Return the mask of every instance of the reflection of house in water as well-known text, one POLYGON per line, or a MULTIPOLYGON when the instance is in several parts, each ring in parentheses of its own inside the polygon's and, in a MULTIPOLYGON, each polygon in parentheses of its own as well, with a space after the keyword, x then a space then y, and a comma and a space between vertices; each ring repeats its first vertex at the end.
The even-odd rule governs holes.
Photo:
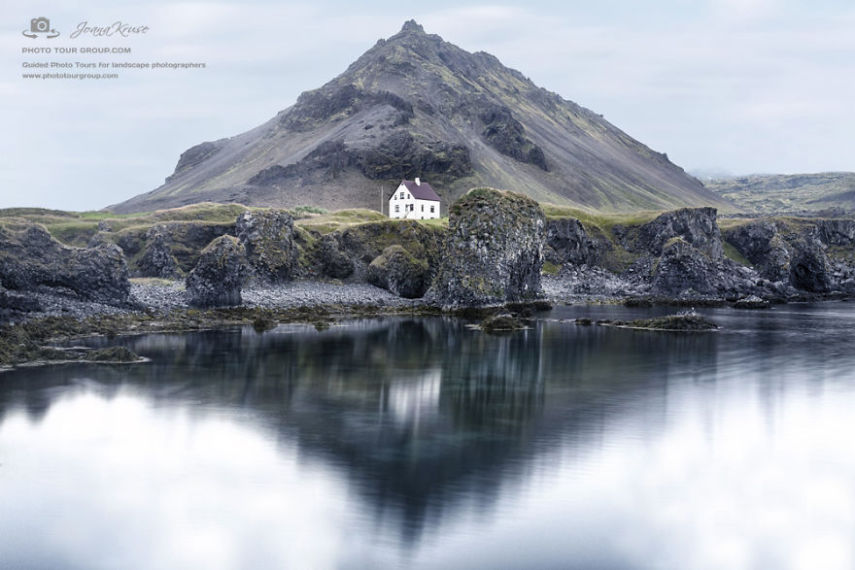
POLYGON ((395 382, 382 388, 380 397, 381 405, 381 414, 389 413, 397 424, 409 424, 417 427, 421 422, 436 421, 439 417, 439 405, 442 382, 442 373, 440 369, 436 368, 409 377, 405 376, 398 376, 395 382))

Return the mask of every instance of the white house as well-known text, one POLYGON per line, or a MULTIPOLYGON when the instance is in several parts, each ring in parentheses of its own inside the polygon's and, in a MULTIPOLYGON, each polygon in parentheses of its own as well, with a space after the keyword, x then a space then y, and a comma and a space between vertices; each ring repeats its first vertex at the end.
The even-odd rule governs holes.
POLYGON ((440 198, 428 183, 422 182, 418 177, 413 181, 403 180, 389 200, 389 218, 418 219, 431 219, 440 217, 440 198))

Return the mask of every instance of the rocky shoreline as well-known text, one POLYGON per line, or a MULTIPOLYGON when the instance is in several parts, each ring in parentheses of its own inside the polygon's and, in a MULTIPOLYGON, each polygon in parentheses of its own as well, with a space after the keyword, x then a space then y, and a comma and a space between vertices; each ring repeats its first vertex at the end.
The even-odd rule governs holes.
MULTIPOLYGON (((846 298, 855 294, 855 219, 779 219, 719 220, 713 208, 695 208, 629 218, 596 216, 589 213, 541 205, 514 192, 484 188, 472 190, 452 205, 447 228, 408 220, 374 219, 328 227, 321 223, 299 225, 287 210, 242 209, 234 222, 185 220, 128 227, 117 231, 104 221, 89 236, 86 248, 62 243, 41 224, 17 219, 0 227, 0 365, 44 358, 41 350, 48 339, 89 334, 112 334, 249 325, 264 329, 281 322, 304 321, 323 326, 333 318, 396 313, 455 313, 482 317, 498 307, 536 303, 623 303, 631 305, 725 306, 759 310, 776 303, 846 298)), ((86 234, 70 234, 66 223, 59 225, 65 237, 73 241, 86 234)), ((193 217, 197 209, 157 215, 193 217)))

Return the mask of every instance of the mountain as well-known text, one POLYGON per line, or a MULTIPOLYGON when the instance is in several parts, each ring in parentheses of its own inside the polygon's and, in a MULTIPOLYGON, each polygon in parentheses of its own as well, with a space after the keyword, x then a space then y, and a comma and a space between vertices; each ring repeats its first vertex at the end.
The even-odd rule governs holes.
POLYGON ((740 211, 752 213, 769 214, 779 214, 783 213, 798 214, 826 212, 838 214, 855 212, 855 172, 827 172, 822 173, 787 175, 753 175, 737 177, 730 177, 705 181, 707 188, 717 193, 737 206, 740 211))
POLYGON ((262 125, 237 136, 196 145, 181 154, 176 169, 161 187, 109 208, 120 213, 158 209, 205 201, 288 207, 311 205, 333 209, 359 207, 378 208, 381 188, 387 197, 402 178, 421 177, 437 189, 445 205, 474 186, 490 186, 522 192, 539 201, 617 211, 704 205, 729 207, 726 201, 669 161, 666 155, 651 150, 591 111, 539 87, 486 52, 469 53, 425 31, 419 24, 409 20, 398 34, 373 46, 339 76, 318 89, 302 93, 295 104, 262 125))

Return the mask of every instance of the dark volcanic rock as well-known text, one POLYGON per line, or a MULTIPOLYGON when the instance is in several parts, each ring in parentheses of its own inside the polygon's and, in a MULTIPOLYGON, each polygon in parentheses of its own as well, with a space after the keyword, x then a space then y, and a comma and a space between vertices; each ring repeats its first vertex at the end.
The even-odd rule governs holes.
POLYGON ((158 224, 155 234, 151 234, 151 228, 128 228, 115 233, 115 241, 122 249, 131 266, 131 270, 138 275, 142 274, 143 270, 138 264, 149 243, 150 238, 157 234, 161 234, 165 245, 176 262, 180 271, 187 273, 195 266, 200 252, 213 240, 223 235, 234 235, 235 230, 234 223, 211 222, 194 220, 169 222, 158 224))
POLYGON ((498 151, 519 161, 533 164, 544 170, 548 170, 545 156, 542 149, 525 136, 525 128, 512 114, 510 109, 504 106, 485 103, 485 108, 479 113, 479 119, 484 123, 485 127, 481 135, 484 140, 498 151))
POLYGON ((181 154, 174 172, 165 180, 168 182, 181 173, 194 167, 200 164, 221 150, 226 143, 226 139, 222 139, 217 141, 207 141, 190 148, 181 154))
POLYGON ((316 233, 316 244, 308 248, 307 265, 316 268, 319 273, 325 276, 340 279, 348 278, 355 281, 363 281, 367 279, 369 265, 391 245, 400 245, 420 264, 424 264, 428 269, 429 274, 426 278, 429 283, 439 261, 444 234, 444 229, 427 226, 413 220, 389 221, 362 223, 321 236, 316 233))
POLYGON ((367 178, 373 180, 412 178, 419 176, 431 177, 434 181, 445 182, 468 175, 472 169, 469 151, 464 145, 455 145, 427 137, 414 138, 410 133, 402 130, 395 130, 371 147, 350 148, 341 140, 327 141, 321 144, 300 161, 285 166, 275 165, 261 170, 247 181, 251 185, 280 187, 301 183, 307 180, 335 180, 342 172, 351 167, 358 170, 367 178))
POLYGON ((489 316, 481 322, 481 329, 485 332, 493 334, 499 334, 506 333, 526 328, 526 322, 509 313, 502 313, 489 316))
POLYGON ((203 250, 196 266, 187 277, 186 284, 189 300, 192 305, 203 307, 240 305, 241 301, 241 288, 248 272, 244 247, 233 236, 221 236, 213 241, 203 250))
POLYGON ((428 295, 430 301, 448 308, 485 305, 528 300, 541 296, 541 275, 546 223, 545 216, 539 205, 528 197, 512 192, 481 188, 472 190, 453 204, 450 210, 450 223, 441 263, 428 295))
POLYGON ((773 222, 761 221, 742 225, 725 232, 725 239, 731 244, 747 259, 753 264, 762 278, 775 282, 780 281, 788 281, 790 268, 790 249, 787 244, 779 234, 776 226, 773 222))
POLYGON ((299 253, 294 240, 293 218, 288 212, 281 210, 246 211, 238 217, 236 224, 237 237, 245 250, 246 259, 253 274, 259 280, 272 283, 282 282, 291 279, 295 270, 299 253))
POLYGON ((396 126, 408 123, 414 116, 413 105, 397 95, 388 91, 368 92, 352 84, 346 84, 330 90, 319 89, 302 93, 291 111, 280 116, 280 124, 295 131, 304 131, 309 130, 330 119, 339 120, 375 106, 386 105, 397 111, 398 115, 392 124, 396 126))
POLYGON ((715 263, 704 253, 681 239, 677 239, 664 247, 662 254, 655 268, 653 278, 653 289, 657 294, 676 296, 689 290, 702 294, 713 294, 718 293, 719 271, 715 263))
POLYGON ((827 256, 818 241, 806 238, 793 244, 793 250, 790 262, 790 279, 793 286, 802 290, 815 293, 826 293, 832 289, 832 280, 827 256))
POLYGON ((725 238, 756 267, 760 276, 771 281, 789 283, 797 289, 814 293, 827 293, 833 289, 835 279, 822 242, 844 247, 849 241, 850 222, 844 220, 823 220, 816 223, 795 228, 782 222, 781 226, 771 221, 752 222, 729 230, 725 238), (786 233, 781 232, 782 226, 786 233))
POLYGON ((86 299, 107 303, 122 303, 126 301, 130 292, 129 272, 122 250, 114 244, 104 243, 93 248, 79 249, 72 249, 70 258, 67 263, 68 286, 73 290, 86 299))
POLYGON ((180 268, 169 246, 165 228, 161 226, 153 226, 146 234, 146 242, 141 255, 136 263, 139 276, 146 277, 155 277, 171 279, 176 278, 181 274, 180 268))
POLYGON ((86 248, 67 247, 52 238, 42 226, 32 225, 17 233, 0 227, 0 283, 9 289, 32 290, 41 286, 62 287, 72 291, 83 299, 108 303, 123 303, 127 300, 130 289, 127 264, 120 248, 103 240, 94 247, 86 248))
POLYGON ((410 132, 398 131, 383 139, 376 147, 362 150, 355 154, 353 162, 368 179, 390 179, 413 178, 417 176, 429 177, 440 182, 445 182, 472 174, 472 166, 468 148, 461 144, 454 145, 424 137, 415 138, 410 132))
POLYGON ((280 186, 294 180, 309 176, 315 172, 322 172, 328 175, 328 179, 335 179, 346 168, 353 165, 355 161, 353 156, 341 139, 322 143, 298 162, 284 166, 276 164, 260 171, 248 181, 249 184, 265 186, 280 186))
POLYGON ((13 293, 0 286, 0 321, 5 321, 30 312, 42 311, 42 304, 36 299, 22 295, 13 293))
POLYGON ((852 246, 855 242, 855 220, 847 219, 830 219, 828 220, 818 220, 816 223, 820 238, 822 242, 828 245, 839 246, 852 246))
POLYGON ((709 331, 719 329, 718 325, 714 322, 693 312, 646 319, 640 319, 628 322, 622 321, 617 321, 612 324, 634 328, 659 330, 670 331, 709 331))
POLYGON ((339 279, 343 279, 351 276, 354 272, 354 263, 351 258, 342 252, 338 241, 335 235, 325 235, 320 240, 318 248, 318 263, 323 274, 329 277, 339 279))
POLYGON ((565 263, 594 265, 599 264, 604 254, 610 251, 613 247, 610 241, 600 234, 589 234, 579 220, 572 218, 564 218, 547 221, 547 247, 545 251, 546 260, 557 265, 561 265, 565 263))
POLYGON ((647 252, 655 256, 660 255, 666 243, 675 238, 680 238, 685 242, 704 253, 712 260, 716 261, 722 258, 723 250, 720 231, 717 222, 717 212, 715 208, 686 208, 662 214, 652 221, 640 227, 633 243, 626 243, 627 249, 647 252))
POLYGON ((393 245, 385 249, 382 254, 373 260, 368 268, 367 278, 368 282, 405 298, 418 298, 423 296, 428 288, 430 273, 427 262, 417 259, 400 245, 393 245))

